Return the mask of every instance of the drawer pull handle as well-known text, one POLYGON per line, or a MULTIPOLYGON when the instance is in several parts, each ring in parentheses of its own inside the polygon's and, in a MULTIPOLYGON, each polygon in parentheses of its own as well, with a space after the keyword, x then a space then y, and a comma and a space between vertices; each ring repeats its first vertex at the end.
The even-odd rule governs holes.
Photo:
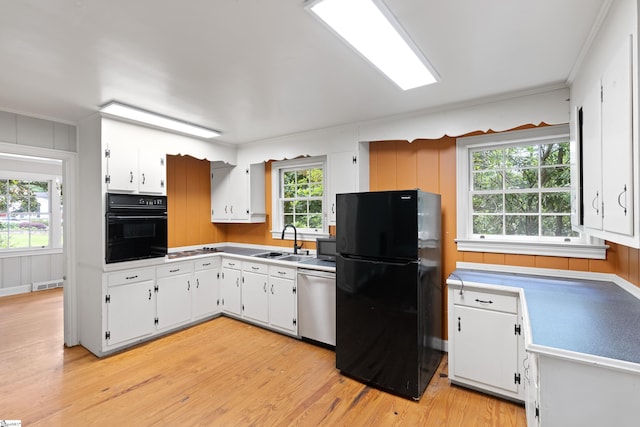
POLYGON ((254 266, 250 267, 254 270, 259 270, 259 267, 254 266))
POLYGON ((286 275, 286 272, 280 271, 278 271, 278 274, 282 275, 286 275))
POLYGON ((485 300, 475 299, 476 302, 483 304, 491 304, 494 302, 490 300, 485 300))
POLYGON ((125 277, 126 280, 130 280, 134 279, 138 277, 138 275, 133 275, 135 276, 129 276, 125 277))
POLYGON ((174 269, 168 271, 171 273, 172 273, 180 271, 179 267, 178 269, 174 269))
POLYGON ((210 261, 209 263, 203 263, 202 266, 207 266, 211 265, 210 261))

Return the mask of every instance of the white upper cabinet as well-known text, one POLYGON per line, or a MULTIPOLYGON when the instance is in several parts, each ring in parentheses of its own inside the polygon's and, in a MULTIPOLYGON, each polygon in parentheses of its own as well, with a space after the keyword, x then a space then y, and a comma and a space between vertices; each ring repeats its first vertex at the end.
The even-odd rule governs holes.
POLYGON ((582 107, 582 154, 583 180, 584 226, 595 229, 602 229, 602 154, 601 131, 601 85, 599 80, 587 94, 582 107))
POLYGON ((265 164, 261 163, 233 167, 225 166, 221 167, 215 163, 211 163, 211 222, 233 222, 244 223, 265 222, 266 218, 265 199, 265 164))
POLYGON ((329 205, 328 209, 329 217, 329 223, 334 226, 336 222, 336 195, 342 193, 348 193, 357 191, 357 174, 358 160, 356 152, 341 152, 339 153, 329 153, 327 163, 328 163, 329 205))
POLYGON ((166 175, 165 154, 139 148, 124 141, 113 141, 108 144, 104 154, 106 158, 107 168, 105 176, 105 181, 108 191, 148 194, 166 194, 166 175))

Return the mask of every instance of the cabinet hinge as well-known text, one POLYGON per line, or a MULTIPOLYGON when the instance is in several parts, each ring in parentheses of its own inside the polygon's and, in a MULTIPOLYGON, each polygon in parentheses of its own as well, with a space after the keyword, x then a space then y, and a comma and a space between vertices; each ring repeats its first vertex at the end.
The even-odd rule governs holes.
POLYGON ((220 306, 220 299, 217 299, 216 304, 218 306, 220 306))
POLYGON ((161 180, 160 183, 161 188, 164 188, 165 186, 165 181, 163 180, 161 180))
POLYGON ((156 325, 156 327, 159 323, 159 319, 160 318, 156 317, 154 319, 154 325, 156 325))
POLYGON ((110 158, 110 149, 105 149, 104 156, 105 154, 105 158, 110 158))
POLYGON ((600 92, 601 104, 603 101, 603 87, 601 84, 600 92))
POLYGON ((244 305, 242 305, 242 306, 242 310, 244 313, 245 309, 244 305))
POLYGON ((160 159, 160 165, 163 166, 165 165, 165 159, 166 158, 162 157, 160 159))
POLYGON ((111 299, 110 301, 110 295, 108 294, 106 295, 105 296, 105 303, 110 303, 111 299))
POLYGON ((110 175, 105 175, 105 183, 109 184, 110 182, 110 175))
POLYGON ((515 373, 514 376, 514 383, 517 384, 521 384, 521 375, 519 373, 515 373))
POLYGON ((158 293, 157 292, 159 291, 159 289, 158 285, 154 285, 154 292, 158 293))
POLYGON ((295 318, 293 318, 293 325, 295 326, 297 323, 297 319, 295 318))
POLYGON ((296 294, 297 290, 296 292, 296 288, 295 285, 292 289, 292 293, 295 294, 296 294))
POLYGON ((220 274, 218 271, 217 276, 217 277, 215 278, 220 279, 220 274))
POLYGON ((540 411, 539 406, 536 405, 535 410, 535 417, 538 418, 539 418, 540 414, 540 411))
POLYGON ((110 331, 106 331, 105 334, 105 340, 109 340, 110 338, 110 331))
POLYGON ((519 324, 515 324, 514 327, 514 334, 517 335, 521 335, 521 325, 519 324))
POLYGON ((249 172, 249 168, 246 168, 245 171, 245 172, 248 176, 249 172))
POLYGON ((357 164, 357 157, 355 156, 352 157, 352 162, 353 164, 357 164))

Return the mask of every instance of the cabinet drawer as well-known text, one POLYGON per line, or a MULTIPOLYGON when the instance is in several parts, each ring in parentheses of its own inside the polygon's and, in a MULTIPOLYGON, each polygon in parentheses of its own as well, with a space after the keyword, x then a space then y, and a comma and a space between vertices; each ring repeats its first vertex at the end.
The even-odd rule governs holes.
POLYGON ((273 265, 269 267, 269 273, 271 276, 289 279, 294 279, 296 274, 296 268, 285 267, 278 265, 273 265))
POLYGON ((266 264, 250 262, 243 262, 242 265, 242 270, 245 271, 261 274, 265 274, 265 276, 268 272, 268 265, 266 264))
POLYGON ((108 286, 112 286, 125 284, 146 281, 155 279, 155 273, 154 269, 143 269, 141 270, 128 270, 120 272, 116 272, 108 274, 107 282, 108 286))
POLYGON ((453 292, 454 300, 454 304, 499 311, 511 313, 517 313, 517 296, 513 295, 499 294, 488 292, 464 289, 461 296, 459 289, 454 289, 453 292))
POLYGON ((241 269, 242 264, 239 260, 226 258, 222 258, 222 267, 224 268, 237 269, 237 270, 241 269))
POLYGON ((221 262, 219 257, 211 257, 209 258, 201 259, 194 262, 196 271, 216 268, 220 267, 221 262))
POLYGON ((157 277, 165 277, 193 272, 193 263, 184 263, 167 265, 157 268, 157 277))

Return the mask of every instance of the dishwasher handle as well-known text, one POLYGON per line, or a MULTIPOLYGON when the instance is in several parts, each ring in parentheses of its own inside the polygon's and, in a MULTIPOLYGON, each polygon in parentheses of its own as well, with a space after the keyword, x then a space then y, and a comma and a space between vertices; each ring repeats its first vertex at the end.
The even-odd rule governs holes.
POLYGON ((302 269, 298 268, 298 274, 301 275, 316 277, 320 277, 324 278, 335 279, 335 273, 317 270, 311 269, 302 269))

